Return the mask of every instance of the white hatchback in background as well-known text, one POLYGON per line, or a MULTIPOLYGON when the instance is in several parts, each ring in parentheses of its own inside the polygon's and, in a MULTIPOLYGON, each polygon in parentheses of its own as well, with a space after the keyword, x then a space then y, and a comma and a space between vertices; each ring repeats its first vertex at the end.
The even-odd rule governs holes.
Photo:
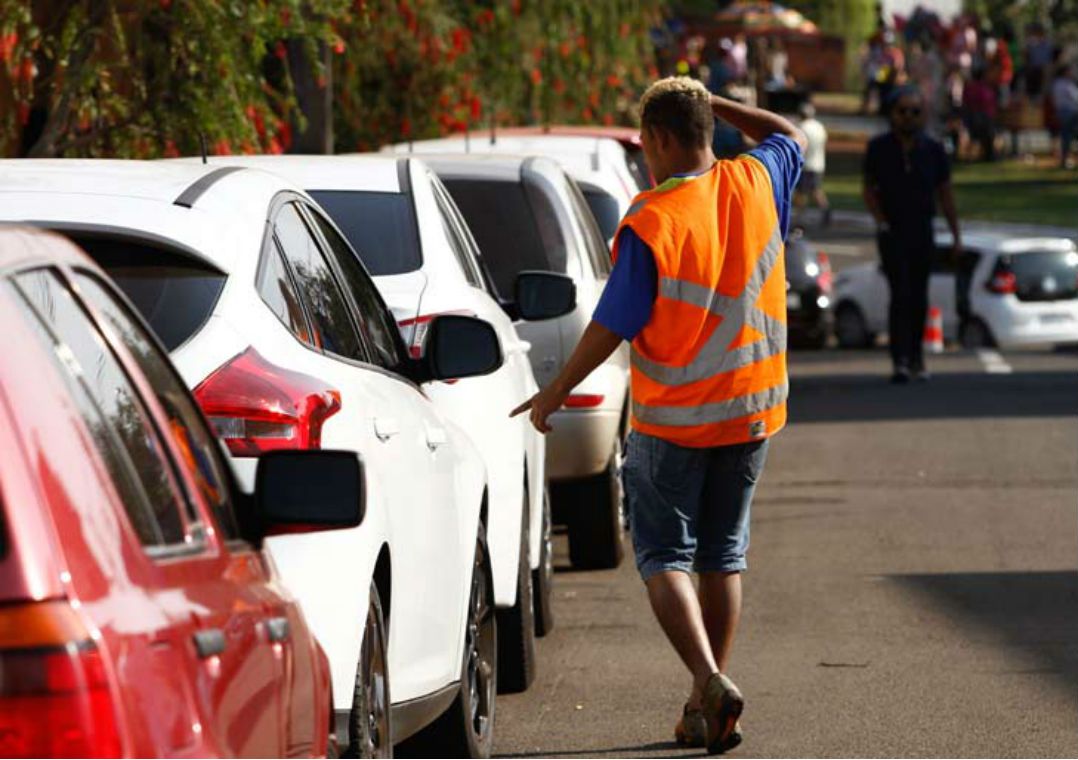
MULTIPOLYGON (((973 233, 963 236, 963 250, 957 262, 950 257, 951 237, 945 234, 938 235, 930 280, 929 305, 941 308, 945 338, 971 348, 987 346, 1011 347, 1078 343, 1078 249, 1071 239, 1055 237, 1015 237, 1003 234, 973 233)), ((889 291, 885 277, 878 265, 866 264, 843 270, 835 277, 835 331, 841 347, 870 346, 878 335, 887 333, 889 291)))
MULTIPOLYGON (((546 387, 558 373, 589 322, 610 271, 609 253, 577 184, 556 162, 541 157, 453 154, 424 156, 451 194, 477 243, 497 291, 505 297, 511 294, 520 271, 543 270, 570 276, 576 283, 577 308, 555 321, 516 324, 519 332, 532 346, 530 357, 538 384, 546 387)), ((622 438, 627 424, 628 352, 623 346, 574 389, 563 408, 550 417, 553 430, 547 437, 547 467, 555 519, 569 526, 570 559, 575 567, 614 567, 622 560, 622 497, 619 478, 622 438)))
MULTIPOLYGON (((214 164, 255 166, 272 171, 307 190, 337 224, 362 259, 392 311, 411 350, 418 352, 431 319, 439 314, 469 314, 494 325, 506 360, 497 372, 452 383, 434 382, 422 386, 435 405, 469 434, 485 460, 489 485, 489 517, 487 528, 498 616, 499 654, 499 685, 502 691, 522 691, 530 685, 535 673, 534 634, 544 635, 553 625, 550 603, 552 568, 549 508, 546 498, 545 441, 524 416, 509 418, 508 411, 538 391, 528 358, 529 345, 520 339, 507 311, 519 317, 516 301, 533 303, 538 279, 573 293, 570 278, 549 273, 533 273, 516 284, 532 291, 502 305, 497 301, 469 230, 440 181, 422 161, 411 157, 374 156, 248 156, 211 159, 214 164)), ((534 317, 544 319, 562 316, 574 306, 568 299, 561 310, 534 317)))
POLYGON ((272 174, 252 169, 129 161, 0 161, 0 218, 58 230, 78 242, 117 283, 147 319, 227 446, 241 483, 250 490, 259 453, 277 449, 335 448, 359 452, 367 466, 368 508, 363 526, 352 530, 273 537, 266 543, 285 584, 297 597, 330 661, 338 724, 346 724, 355 752, 388 753, 391 740, 430 741, 421 751, 489 755, 492 745, 497 642, 484 525, 487 493, 483 463, 467 435, 437 411, 417 387, 432 376, 456 377, 496 369, 501 362, 496 338, 490 325, 457 316, 431 322, 424 359, 410 358, 390 314, 355 253, 317 205, 297 187, 272 174), (453 374, 437 371, 442 362, 458 367, 453 374))

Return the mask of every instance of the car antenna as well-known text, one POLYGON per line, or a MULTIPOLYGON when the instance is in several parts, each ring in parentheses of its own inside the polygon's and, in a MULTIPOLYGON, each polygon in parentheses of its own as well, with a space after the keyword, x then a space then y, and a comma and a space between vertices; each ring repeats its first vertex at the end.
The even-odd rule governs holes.
POLYGON ((199 134, 199 140, 201 152, 202 164, 208 164, 207 153, 207 147, 206 140, 204 132, 200 131, 199 134))

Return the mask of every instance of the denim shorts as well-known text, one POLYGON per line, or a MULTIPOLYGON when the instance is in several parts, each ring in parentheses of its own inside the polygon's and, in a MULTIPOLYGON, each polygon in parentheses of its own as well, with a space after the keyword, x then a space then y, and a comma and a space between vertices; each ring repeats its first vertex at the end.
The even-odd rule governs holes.
POLYGON ((628 438, 622 472, 626 503, 638 570, 645 581, 662 571, 737 572, 745 570, 750 531, 750 507, 756 484, 763 471, 768 448, 768 440, 711 448, 687 448, 633 430, 628 438))

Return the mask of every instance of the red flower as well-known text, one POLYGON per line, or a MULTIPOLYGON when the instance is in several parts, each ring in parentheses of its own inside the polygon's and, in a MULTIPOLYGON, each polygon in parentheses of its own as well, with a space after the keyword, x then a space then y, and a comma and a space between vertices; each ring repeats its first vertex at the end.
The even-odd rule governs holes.
POLYGON ((481 26, 485 26, 491 24, 494 20, 494 12, 490 9, 482 9, 476 16, 476 22, 481 26))
POLYGON ((334 41, 332 49, 335 53, 339 55, 345 53, 345 44, 342 38, 336 37, 334 41))
POLYGON ((456 27, 452 33, 452 48, 455 53, 462 54, 466 52, 470 44, 470 33, 465 29, 461 27, 456 27))
POLYGON ((0 60, 6 64, 10 63, 12 57, 14 52, 14 49, 18 42, 18 36, 17 32, 12 32, 0 37, 0 60))
POLYGON ((631 30, 630 26, 627 22, 623 22, 619 28, 619 35, 621 38, 625 38, 629 36, 631 30))
POLYGON ((583 110, 581 115, 586 122, 590 122, 593 118, 593 110, 589 107, 585 107, 583 110))
POLYGON ((614 124, 614 118, 612 114, 607 113, 603 115, 603 122, 605 125, 610 126, 614 124))
POLYGON ((268 153, 276 155, 283 153, 283 148, 281 143, 277 137, 272 137, 269 142, 266 149, 268 153))
POLYGON ((482 105, 481 99, 477 96, 472 96, 470 103, 470 113, 473 122, 477 122, 481 119, 482 105))
POLYGON ((29 55, 23 58, 19 71, 18 77, 28 82, 32 80, 36 74, 37 70, 32 58, 29 55))
POLYGON ((232 150, 231 145, 227 139, 222 138, 215 142, 212 147, 212 153, 216 155, 232 155, 232 150))
POLYGON ((444 109, 449 107, 450 103, 450 97, 448 93, 442 92, 438 99, 438 105, 444 109))
POLYGON ((163 151, 163 156, 169 158, 175 158, 180 156, 180 153, 176 145, 172 139, 167 139, 163 151))
POLYGON ((521 0, 512 0, 511 7, 512 11, 514 15, 519 15, 521 11, 521 0))
POLYGON ((290 25, 291 17, 291 11, 289 8, 285 7, 280 10, 279 18, 282 26, 288 27, 290 25))
POLYGON ((607 76, 606 82, 609 87, 615 88, 621 85, 621 78, 614 74, 612 74, 607 76))
POLYGON ((411 121, 408 117, 404 117, 401 122, 400 127, 400 132, 403 137, 407 137, 411 136, 412 132, 412 125, 411 121))
POLYGON ((556 93, 561 94, 565 92, 566 88, 565 82, 561 78, 557 78, 553 81, 552 88, 556 93))
POLYGON ((537 86, 541 84, 543 80, 543 76, 541 70, 538 68, 533 68, 530 73, 530 78, 533 84, 537 86))
POLYGON ((240 146, 239 150, 242 154, 249 155, 256 153, 256 149, 254 145, 249 141, 244 141, 240 146))
POLYGON ((285 45, 283 41, 277 41, 274 47, 274 55, 278 58, 282 60, 286 59, 287 54, 287 50, 285 45))
POLYGON ((560 55, 564 58, 568 58, 572 51, 572 44, 568 41, 562 41, 559 46, 559 51, 560 55))
POLYGON ((291 147, 293 140, 292 126, 289 122, 281 121, 278 126, 277 135, 281 143, 285 149, 291 147))

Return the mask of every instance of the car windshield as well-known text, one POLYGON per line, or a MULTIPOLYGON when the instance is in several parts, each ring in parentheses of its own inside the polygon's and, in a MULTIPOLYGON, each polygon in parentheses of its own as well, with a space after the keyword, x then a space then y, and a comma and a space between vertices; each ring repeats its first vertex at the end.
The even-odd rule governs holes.
POLYGON ((342 231, 349 242, 357 252, 372 276, 396 275, 416 271, 422 266, 422 256, 418 239, 417 226, 411 198, 404 193, 347 191, 315 191, 309 192, 342 231))
POLYGON ((167 349, 172 352, 199 330, 209 317, 225 283, 226 276, 206 263, 186 254, 160 248, 138 241, 74 236, 75 241, 103 268, 132 302, 167 349))
POLYGON ((511 297, 514 291, 514 280, 521 270, 564 271, 564 263, 558 268, 545 249, 531 205, 522 184, 517 182, 442 179, 465 219, 495 282, 498 292, 504 297, 511 297))
POLYGON ((617 201, 612 195, 600 189, 581 187, 588 205, 594 216, 603 236, 607 240, 612 239, 620 222, 620 216, 617 201))
POLYGON ((1017 296, 1020 300, 1031 301, 1044 301, 1068 299, 1078 297, 1078 252, 1070 251, 1032 251, 1003 257, 1004 261, 1015 275, 1017 296))

